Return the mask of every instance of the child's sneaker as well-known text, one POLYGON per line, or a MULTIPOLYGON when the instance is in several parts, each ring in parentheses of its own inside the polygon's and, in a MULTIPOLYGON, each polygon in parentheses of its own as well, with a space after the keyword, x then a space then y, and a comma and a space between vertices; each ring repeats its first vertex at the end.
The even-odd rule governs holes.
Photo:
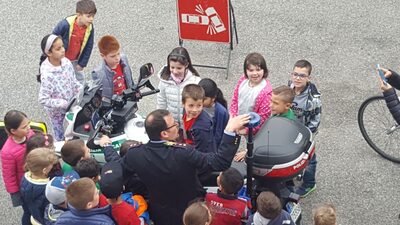
POLYGON ((308 187, 306 188, 302 186, 297 189, 295 193, 299 195, 300 195, 300 197, 304 198, 308 196, 311 193, 316 190, 316 184, 312 187, 308 187))

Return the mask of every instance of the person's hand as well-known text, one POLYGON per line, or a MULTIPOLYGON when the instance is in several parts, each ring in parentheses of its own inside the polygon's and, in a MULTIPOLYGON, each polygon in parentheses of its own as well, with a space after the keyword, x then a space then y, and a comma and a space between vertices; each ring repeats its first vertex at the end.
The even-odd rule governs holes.
POLYGON ((249 114, 242 114, 244 115, 239 115, 235 117, 230 116, 229 120, 225 129, 226 131, 231 132, 235 132, 235 133, 240 130, 244 128, 244 124, 245 125, 250 122, 250 118, 249 114))
POLYGON ((247 151, 248 150, 244 150, 242 151, 237 153, 234 157, 234 161, 239 162, 243 161, 245 158, 247 151))
POLYGON ((106 135, 102 135, 102 136, 99 141, 99 145, 102 147, 105 147, 107 145, 112 144, 112 143, 111 139, 107 136, 106 135))
POLYGON ((381 90, 384 92, 389 90, 393 88, 392 87, 389 83, 385 83, 379 76, 378 80, 379 78, 380 86, 381 90))
POLYGON ((237 132, 238 135, 247 135, 248 133, 248 128, 244 127, 244 128, 239 129, 237 132))
POLYGON ((82 71, 83 69, 78 63, 76 66, 76 71, 82 71))

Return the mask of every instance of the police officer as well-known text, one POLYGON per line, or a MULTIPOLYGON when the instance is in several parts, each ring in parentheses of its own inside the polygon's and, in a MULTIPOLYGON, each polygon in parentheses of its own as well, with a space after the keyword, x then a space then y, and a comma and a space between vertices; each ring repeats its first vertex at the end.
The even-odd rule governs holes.
MULTIPOLYGON (((156 225, 177 225, 182 224, 182 218, 184 211, 187 207, 189 202, 199 197, 203 197, 205 192, 197 176, 197 171, 221 171, 229 168, 236 152, 238 148, 238 137, 236 133, 239 129, 243 129, 243 125, 249 122, 249 115, 241 115, 230 119, 225 129, 221 144, 216 153, 203 153, 194 149, 193 147, 172 142, 178 138, 179 125, 167 110, 159 109, 152 112, 146 117, 145 124, 145 128, 150 140, 147 144, 139 145, 135 146, 128 150, 121 162, 124 170, 124 177, 126 178, 136 173, 148 189, 150 197, 149 204, 150 216, 156 225)), ((116 154, 115 151, 105 151, 105 154, 116 154)), ((104 146, 109 143, 103 143, 104 146)))

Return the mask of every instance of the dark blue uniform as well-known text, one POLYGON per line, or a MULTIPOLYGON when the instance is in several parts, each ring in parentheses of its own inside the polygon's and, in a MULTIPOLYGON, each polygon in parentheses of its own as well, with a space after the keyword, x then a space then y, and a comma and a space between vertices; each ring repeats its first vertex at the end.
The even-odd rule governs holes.
POLYGON ((146 144, 137 146, 130 149, 122 160, 122 165, 124 169, 124 177, 126 178, 136 173, 148 189, 150 197, 149 206, 150 216, 156 225, 177 225, 182 224, 183 211, 187 208, 189 202, 198 197, 204 197, 205 192, 197 176, 197 171, 221 171, 229 168, 236 152, 238 148, 238 137, 224 134, 221 144, 216 153, 203 153, 194 149, 193 147, 172 142, 158 141, 151 141, 146 144))

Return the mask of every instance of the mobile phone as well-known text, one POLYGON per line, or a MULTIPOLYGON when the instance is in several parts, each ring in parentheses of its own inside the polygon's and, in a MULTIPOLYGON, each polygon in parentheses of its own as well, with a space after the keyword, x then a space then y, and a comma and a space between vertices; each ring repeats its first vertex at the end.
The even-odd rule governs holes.
POLYGON ((387 86, 387 79, 384 75, 384 73, 380 67, 379 63, 378 65, 377 63, 376 67, 378 74, 382 80, 385 86, 386 84, 387 86))

